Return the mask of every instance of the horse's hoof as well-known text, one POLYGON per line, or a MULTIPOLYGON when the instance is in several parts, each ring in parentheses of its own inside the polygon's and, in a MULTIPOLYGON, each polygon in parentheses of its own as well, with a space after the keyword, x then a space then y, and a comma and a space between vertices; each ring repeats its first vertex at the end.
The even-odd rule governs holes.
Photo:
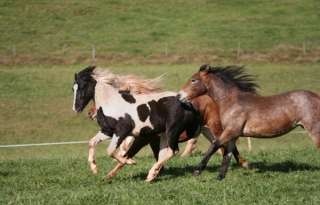
POLYGON ((242 163, 241 166, 241 167, 246 169, 250 169, 250 163, 246 161, 247 162, 242 163))
POLYGON ((198 176, 202 173, 201 172, 200 170, 196 170, 193 172, 193 176, 198 176))
POLYGON ((96 175, 98 174, 98 170, 96 165, 93 165, 90 167, 93 174, 96 175))
POLYGON ((154 181, 155 177, 150 177, 148 176, 145 181, 146 182, 150 183, 154 181))
POLYGON ((221 181, 226 177, 220 174, 217 176, 217 180, 220 181, 221 181))
POLYGON ((126 162, 126 164, 131 165, 135 165, 136 163, 136 161, 132 159, 127 159, 126 162))

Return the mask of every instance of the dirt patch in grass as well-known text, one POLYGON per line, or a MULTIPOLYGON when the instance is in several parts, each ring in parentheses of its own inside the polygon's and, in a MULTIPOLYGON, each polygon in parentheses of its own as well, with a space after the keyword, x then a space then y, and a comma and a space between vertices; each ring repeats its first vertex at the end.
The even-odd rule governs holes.
POLYGON ((26 64, 30 65, 39 64, 62 65, 83 64, 88 64, 97 63, 106 65, 119 64, 195 64, 210 63, 233 62, 237 63, 246 62, 293 63, 315 63, 320 62, 320 48, 315 48, 311 50, 304 50, 303 47, 298 47, 287 45, 279 45, 272 49, 264 52, 262 52, 243 50, 237 50, 225 51, 219 50, 200 53, 193 53, 179 54, 171 53, 165 54, 161 53, 148 55, 138 55, 122 53, 101 53, 96 55, 96 59, 94 61, 91 55, 82 53, 77 53, 69 55, 55 55, 35 56, 31 54, 21 54, 13 56, 4 55, 0 56, 0 65, 13 65, 26 64))

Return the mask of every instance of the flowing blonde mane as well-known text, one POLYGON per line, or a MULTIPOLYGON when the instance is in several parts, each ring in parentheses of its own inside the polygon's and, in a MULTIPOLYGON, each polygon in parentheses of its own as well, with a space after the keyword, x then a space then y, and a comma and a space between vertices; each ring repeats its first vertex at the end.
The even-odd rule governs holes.
POLYGON ((93 72, 92 76, 95 80, 111 85, 116 88, 120 90, 129 91, 135 94, 147 94, 154 93, 162 91, 161 83, 162 79, 162 76, 152 79, 145 79, 139 76, 133 75, 118 75, 113 73, 108 70, 104 70, 100 68, 96 68, 93 72))

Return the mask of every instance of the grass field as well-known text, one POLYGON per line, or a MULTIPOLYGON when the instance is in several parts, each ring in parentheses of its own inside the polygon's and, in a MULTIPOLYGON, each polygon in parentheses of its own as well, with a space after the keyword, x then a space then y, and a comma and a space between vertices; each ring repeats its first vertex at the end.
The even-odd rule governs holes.
MULTIPOLYGON (((254 52, 271 54, 276 53, 269 60, 281 59, 287 55, 298 58, 297 52, 302 55, 303 43, 309 56, 315 49, 320 50, 320 30, 318 25, 320 20, 319 12, 320 4, 319 0, 292 0, 272 1, 251 0, 243 1, 196 0, 189 2, 179 0, 161 1, 137 0, 127 1, 123 0, 69 1, 58 0, 24 1, 1 0, 0 5, 0 59, 2 63, 45 63, 50 64, 88 62, 84 60, 91 58, 91 47, 95 45, 98 62, 108 63, 117 61, 138 62, 151 58, 150 62, 190 62, 195 61, 203 55, 207 55, 209 59, 215 60, 214 56, 227 57, 234 56, 239 46, 242 52, 250 53, 254 52)), ((255 55, 248 59, 262 58, 255 55)), ((319 60, 318 55, 314 58, 319 60)))
MULTIPOLYGON (((242 0, 225 1, 217 0, 196 0, 192 1, 172 0, 166 1, 160 0, 97 0, 93 1, 77 0, 0 0, 0 144, 15 144, 89 140, 98 130, 96 123, 87 118, 86 113, 76 114, 72 112, 72 88, 74 72, 81 70, 95 58, 98 65, 111 65, 111 70, 116 73, 133 73, 152 78, 165 73, 164 89, 177 91, 193 72, 203 63, 223 64, 234 63, 246 65, 249 73, 256 75, 263 96, 293 89, 307 89, 319 92, 320 66, 320 0, 284 0, 280 1, 242 0)), ((111 181, 102 181, 105 174, 116 163, 105 155, 106 142, 99 146, 97 150, 99 173, 96 177, 90 173, 87 163, 87 144, 16 148, 0 148, 0 204, 169 204, 320 204, 320 154, 306 134, 299 128, 281 138, 264 140, 253 140, 253 151, 248 153, 245 139, 239 143, 240 152, 251 162, 252 170, 239 169, 234 162, 225 180, 221 182, 215 180, 220 162, 218 154, 211 160, 207 169, 198 177, 192 177, 193 168, 200 160, 209 144, 201 138, 196 153, 188 158, 176 157, 168 163, 165 170, 155 183, 149 184, 143 181, 154 161, 148 148, 142 150, 136 157, 137 165, 126 168, 111 181)))
MULTIPOLYGON (((25 148, 0 148, 0 204, 154 204, 314 204, 319 204, 320 154, 306 134, 294 132, 278 139, 260 140, 253 140, 253 151, 248 154, 245 141, 240 143, 241 152, 251 162, 253 169, 245 170, 233 165, 225 180, 221 182, 215 181, 220 161, 218 155, 211 160, 208 169, 199 177, 192 177, 193 167, 198 163, 208 144, 202 139, 197 153, 189 158, 176 157, 168 163, 166 170, 153 185, 145 183, 144 179, 153 162, 149 149, 144 149, 137 157, 138 165, 124 168, 120 174, 111 181, 102 181, 103 175, 116 163, 104 156, 106 144, 98 146, 98 164, 101 170, 97 177, 90 174, 87 164, 87 145, 67 145, 25 148)), ((1 144, 32 143, 77 140, 88 140, 98 129, 94 122, 87 119, 85 112, 77 115, 71 111, 73 73, 83 68, 83 64, 71 66, 26 66, 0 67, 0 134, 1 144)), ((248 72, 257 76, 261 94, 272 94, 291 89, 309 89, 318 92, 320 75, 319 64, 301 64, 297 65, 277 64, 247 64, 248 72)), ((117 73, 135 73, 150 77, 154 77, 167 72, 164 81, 165 90, 177 90, 193 72, 197 70, 198 65, 153 65, 131 66, 123 65, 110 68, 117 73)))

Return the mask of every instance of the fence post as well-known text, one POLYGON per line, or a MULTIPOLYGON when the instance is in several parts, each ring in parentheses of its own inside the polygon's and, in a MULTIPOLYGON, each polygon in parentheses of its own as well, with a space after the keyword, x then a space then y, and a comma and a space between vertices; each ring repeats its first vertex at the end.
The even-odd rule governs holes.
POLYGON ((242 43, 238 42, 237 53, 237 59, 241 58, 240 57, 241 51, 241 44, 242 43))
POLYGON ((96 50, 94 45, 92 45, 92 51, 91 55, 92 59, 92 65, 96 65, 96 50))
POLYGON ((303 41, 302 48, 303 55, 306 55, 306 43, 307 42, 303 41))

